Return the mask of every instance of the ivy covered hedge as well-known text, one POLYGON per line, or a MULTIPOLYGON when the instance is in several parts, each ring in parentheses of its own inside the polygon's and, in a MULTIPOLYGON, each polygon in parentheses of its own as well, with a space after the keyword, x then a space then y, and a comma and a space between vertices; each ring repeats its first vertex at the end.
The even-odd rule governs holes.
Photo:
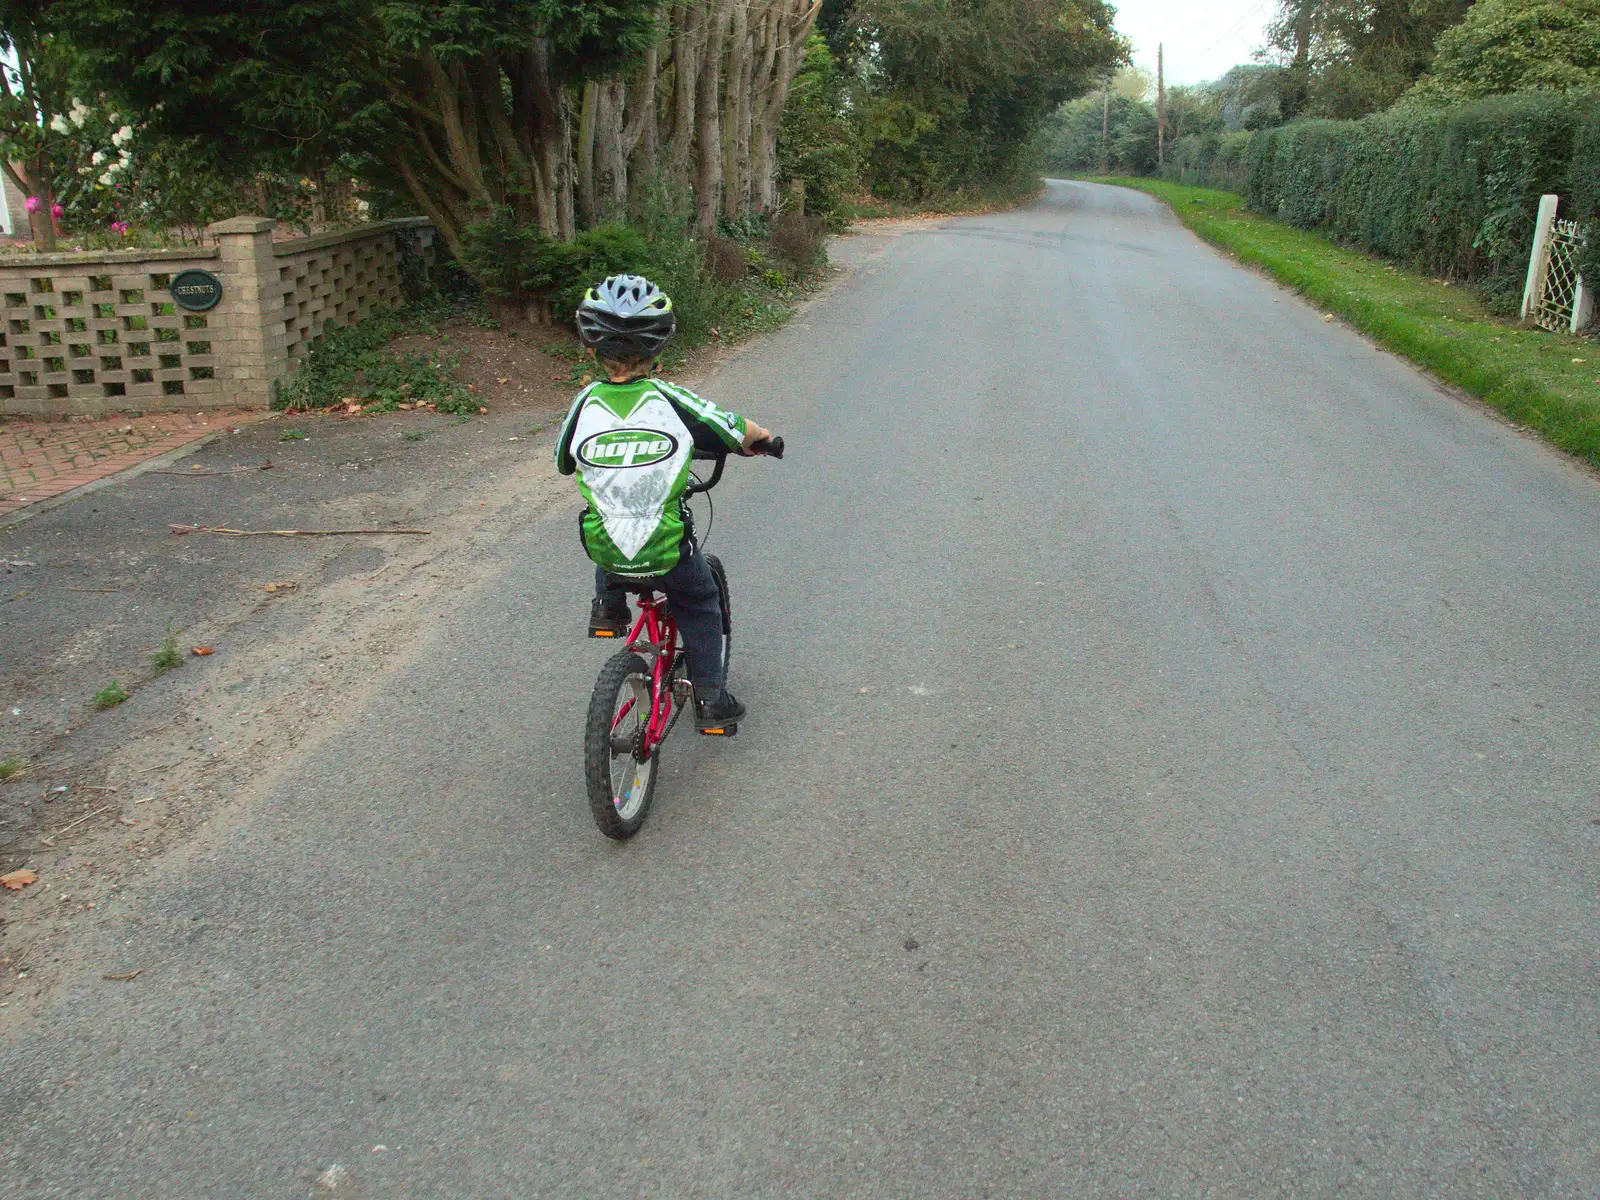
POLYGON ((1590 241, 1591 278, 1600 277, 1600 100, 1600 98, 1538 93, 1497 97, 1450 109, 1397 109, 1356 121, 1303 121, 1256 133, 1248 144, 1245 195, 1252 209, 1300 228, 1319 230, 1342 242, 1416 265, 1438 275, 1478 282, 1498 309, 1514 308, 1520 298, 1540 195, 1557 192, 1562 198, 1561 216, 1588 221, 1598 232, 1590 241))

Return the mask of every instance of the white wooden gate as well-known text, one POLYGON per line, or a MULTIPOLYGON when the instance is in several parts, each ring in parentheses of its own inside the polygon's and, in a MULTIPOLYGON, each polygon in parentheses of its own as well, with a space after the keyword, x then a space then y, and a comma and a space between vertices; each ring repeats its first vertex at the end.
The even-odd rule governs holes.
POLYGON ((1585 239, 1578 222, 1557 219, 1558 196, 1546 195, 1541 200, 1522 306, 1522 318, 1550 331, 1577 333, 1589 324, 1593 311, 1593 297, 1579 274, 1578 263, 1585 239))

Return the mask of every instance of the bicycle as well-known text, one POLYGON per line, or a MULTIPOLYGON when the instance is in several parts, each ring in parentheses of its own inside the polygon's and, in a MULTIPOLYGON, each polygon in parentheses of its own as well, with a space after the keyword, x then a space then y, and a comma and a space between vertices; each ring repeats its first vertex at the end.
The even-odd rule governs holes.
MULTIPOLYGON (((624 589, 637 595, 641 612, 623 647, 606 662, 596 682, 588 710, 585 733, 585 776, 590 809, 602 834, 617 840, 627 840, 641 829, 653 800, 661 748, 685 708, 693 706, 693 695, 675 621, 652 579, 627 580, 614 576, 624 589)), ((731 655, 731 607, 725 567, 717 557, 707 554, 706 560, 717 582, 721 600, 724 671, 731 655)), ((694 459, 716 462, 711 476, 702 483, 696 476, 682 499, 710 492, 721 479, 728 455, 696 451, 694 459)), ((774 437, 751 444, 753 454, 781 459, 785 450, 782 437, 774 437)), ((733 737, 739 728, 736 723, 701 731, 704 735, 733 737)))

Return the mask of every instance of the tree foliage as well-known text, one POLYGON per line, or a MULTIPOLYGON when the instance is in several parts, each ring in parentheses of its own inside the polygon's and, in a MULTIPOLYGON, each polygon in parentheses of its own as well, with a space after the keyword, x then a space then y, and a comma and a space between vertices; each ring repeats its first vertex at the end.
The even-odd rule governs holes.
POLYGON ((843 204, 859 185, 861 166, 860 127, 851 117, 851 83, 830 52, 827 40, 819 33, 808 40, 805 61, 795 77, 783 117, 778 146, 779 182, 791 188, 799 187, 805 209, 841 224, 843 204))
POLYGON ((353 144, 358 119, 382 103, 382 65, 374 51, 378 28, 375 5, 353 0, 167 0, 57 0, 48 10, 56 34, 71 39, 84 78, 117 95, 162 130, 180 137, 205 136, 236 162, 251 162, 263 155, 289 158, 301 166, 329 161, 353 144))
POLYGON ((25 197, 34 240, 39 249, 49 250, 55 247, 55 212, 57 208, 57 177, 69 152, 67 145, 71 130, 64 118, 71 109, 74 57, 71 46, 53 33, 45 18, 48 5, 37 0, 5 0, 0 5, 0 48, 12 62, 0 62, 0 166, 25 197))
POLYGON ((210 136, 244 159, 277 156, 303 170, 355 155, 377 176, 409 192, 454 243, 471 217, 509 205, 552 233, 572 231, 566 87, 620 68, 656 39, 658 0, 456 0, 443 4, 406 0, 291 0, 265 5, 247 0, 59 0, 50 18, 80 48, 84 65, 104 86, 120 91, 176 136, 210 136))
POLYGON ((1473 0, 1279 0, 1278 10, 1270 25, 1262 57, 1281 73, 1282 117, 1314 116, 1348 119, 1385 109, 1408 90, 1433 59, 1436 38, 1463 19, 1473 0))
MULTIPOLYGON (((1127 59, 1105 0, 824 0, 824 38, 810 36, 820 8, 809 0, 168 0, 12 0, 37 28, 39 46, 69 45, 76 78, 138 112, 151 142, 209 152, 209 162, 243 176, 301 176, 320 182, 326 171, 352 172, 428 214, 451 247, 464 248, 468 229, 510 222, 543 244, 569 242, 584 229, 642 217, 653 188, 690 198, 692 223, 702 238, 795 204, 834 214, 860 189, 911 200, 992 184, 1026 173, 1028 147, 1044 117, 1127 59)), ((36 102, 17 129, 48 128, 50 114, 36 102)))
POLYGON ((693 189, 698 227, 708 233, 720 218, 775 206, 779 122, 816 10, 801 0, 626 0, 222 0, 58 0, 51 19, 82 48, 85 65, 105 88, 120 90, 148 109, 163 101, 161 123, 175 135, 227 135, 234 153, 249 160, 272 154, 304 171, 343 159, 422 208, 458 248, 466 226, 504 210, 558 241, 637 209, 643 189, 654 176, 693 189))
POLYGON ((1463 22, 1441 35, 1430 71, 1418 83, 1408 97, 1422 103, 1455 103, 1510 92, 1588 90, 1600 89, 1600 0, 1477 0, 1463 22))
POLYGON ((897 199, 916 199, 1004 179, 1018 169, 1029 141, 1047 116, 1066 98, 1086 92, 1109 71, 1126 60, 1127 44, 1113 28, 1113 10, 1101 0, 857 0, 851 5, 838 5, 829 13, 832 41, 863 84, 860 102, 866 183, 875 194, 897 199))

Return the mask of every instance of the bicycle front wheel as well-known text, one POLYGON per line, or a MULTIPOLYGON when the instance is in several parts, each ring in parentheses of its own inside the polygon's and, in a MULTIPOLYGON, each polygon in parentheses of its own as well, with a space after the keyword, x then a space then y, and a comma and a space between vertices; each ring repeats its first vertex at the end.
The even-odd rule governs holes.
POLYGON ((585 771, 588 799, 593 817, 602 834, 621 841, 631 837, 642 827, 653 797, 660 747, 642 757, 644 735, 652 710, 650 670, 641 656, 625 649, 607 661, 597 680, 589 708, 585 734, 585 771))
POLYGON ((706 554, 706 561, 717 583, 722 610, 722 658, 724 679, 726 682, 728 667, 731 657, 731 632, 732 628, 731 615, 731 600, 725 567, 718 557, 706 554))

